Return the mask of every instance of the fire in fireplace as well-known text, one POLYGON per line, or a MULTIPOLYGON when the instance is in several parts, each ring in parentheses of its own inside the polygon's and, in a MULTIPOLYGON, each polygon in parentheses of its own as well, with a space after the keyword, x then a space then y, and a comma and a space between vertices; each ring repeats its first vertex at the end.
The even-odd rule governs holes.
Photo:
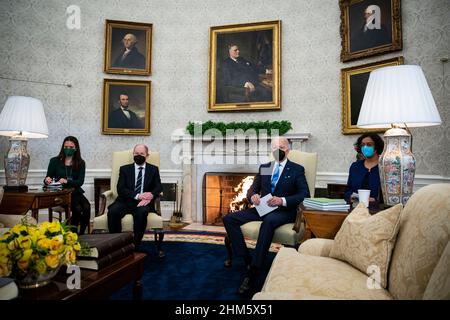
POLYGON ((203 181, 203 224, 208 225, 223 225, 223 217, 229 213, 243 209, 249 205, 246 195, 247 191, 253 182, 255 174, 251 173, 205 173, 203 181))

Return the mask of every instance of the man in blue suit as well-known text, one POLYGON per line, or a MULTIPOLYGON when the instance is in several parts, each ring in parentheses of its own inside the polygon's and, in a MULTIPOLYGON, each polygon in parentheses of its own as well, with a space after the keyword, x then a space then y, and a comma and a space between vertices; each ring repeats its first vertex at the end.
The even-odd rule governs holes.
POLYGON ((310 196, 303 166, 287 160, 287 156, 289 152, 289 144, 287 138, 274 138, 271 145, 273 154, 275 161, 261 165, 252 185, 247 193, 247 197, 250 202, 255 205, 259 205, 262 197, 270 193, 273 197, 266 203, 272 207, 276 207, 276 209, 261 217, 255 208, 251 208, 246 210, 228 214, 224 219, 224 225, 236 256, 243 257, 246 263, 248 271, 239 289, 239 293, 243 294, 249 292, 254 284, 255 279, 264 262, 274 234, 275 229, 284 224, 294 222, 296 217, 297 207, 305 198, 310 196), (248 250, 240 226, 251 221, 262 221, 257 242, 252 258, 248 250))

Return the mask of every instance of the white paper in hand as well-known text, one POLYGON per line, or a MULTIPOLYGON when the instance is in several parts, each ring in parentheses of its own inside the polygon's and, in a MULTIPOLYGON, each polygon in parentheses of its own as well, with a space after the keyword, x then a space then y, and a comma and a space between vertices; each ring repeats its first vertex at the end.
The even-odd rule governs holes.
POLYGON ((255 205, 255 209, 256 208, 258 213, 261 217, 267 214, 276 209, 277 209, 277 206, 271 207, 267 204, 267 201, 271 199, 273 197, 270 193, 265 196, 261 198, 260 199, 260 203, 259 205, 255 205))

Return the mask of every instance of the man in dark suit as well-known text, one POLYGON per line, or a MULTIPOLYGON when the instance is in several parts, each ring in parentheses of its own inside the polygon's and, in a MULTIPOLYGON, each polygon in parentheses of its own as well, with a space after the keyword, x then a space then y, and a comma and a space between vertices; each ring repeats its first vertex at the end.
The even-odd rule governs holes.
MULTIPOLYGON (((218 88, 220 92, 220 99, 224 101, 217 101, 220 102, 243 102, 272 101, 272 92, 262 86, 259 80, 258 70, 251 62, 240 56, 239 48, 236 44, 232 43, 228 45, 229 57, 224 60, 219 71, 218 88)), ((265 69, 260 72, 265 73, 265 69)))
POLYGON ((145 69, 145 57, 140 53, 136 47, 137 39, 135 35, 130 33, 125 35, 122 41, 124 46, 124 50, 115 60, 112 67, 119 67, 137 69, 145 69))
POLYGON ((255 205, 259 205, 262 197, 270 193, 273 197, 266 203, 271 207, 276 207, 276 209, 261 217, 255 208, 248 209, 243 211, 228 214, 224 219, 224 225, 232 245, 235 254, 244 258, 248 271, 239 289, 239 293, 246 293, 251 290, 259 270, 262 266, 264 262, 274 234, 275 229, 284 224, 294 222, 296 217, 297 207, 305 198, 310 196, 303 166, 287 160, 287 156, 289 152, 289 144, 287 138, 276 138, 272 140, 272 151, 275 161, 261 165, 252 185, 247 193, 247 197, 250 202, 255 205), (248 250, 240 226, 250 221, 262 221, 256 246, 252 258, 248 250))
POLYGON ((144 129, 144 124, 133 111, 129 110, 129 98, 127 93, 121 93, 119 96, 119 101, 120 107, 117 109, 109 113, 108 122, 108 128, 133 128, 144 129))
POLYGON ((119 177, 117 185, 118 198, 108 208, 108 228, 110 233, 117 233, 121 232, 121 221, 125 214, 130 213, 133 215, 134 238, 136 249, 138 249, 143 237, 147 224, 147 216, 150 211, 155 211, 155 198, 158 197, 162 190, 161 182, 158 167, 145 162, 149 154, 147 145, 139 144, 133 148, 134 163, 126 165, 120 167, 119 177))

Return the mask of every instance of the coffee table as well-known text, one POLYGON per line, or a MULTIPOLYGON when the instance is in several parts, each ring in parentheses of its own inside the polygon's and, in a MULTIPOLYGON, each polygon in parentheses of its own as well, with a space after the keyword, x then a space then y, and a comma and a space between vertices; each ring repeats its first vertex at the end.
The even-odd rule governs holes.
POLYGON ((318 238, 334 239, 335 235, 339 230, 344 220, 348 214, 347 212, 332 211, 328 211, 310 210, 308 209, 303 211, 303 215, 305 220, 305 234, 303 240, 304 241, 311 238, 313 235, 318 238))
POLYGON ((81 269, 81 288, 69 290, 66 284, 67 278, 71 275, 66 273, 66 268, 62 268, 58 274, 50 283, 40 288, 30 289, 21 289, 19 293, 19 299, 30 300, 90 300, 107 299, 110 295, 130 282, 134 282, 133 293, 133 298, 139 301, 142 297, 142 287, 140 281, 144 271, 144 263, 147 255, 144 253, 133 253, 133 254, 114 263, 98 271, 81 269))

